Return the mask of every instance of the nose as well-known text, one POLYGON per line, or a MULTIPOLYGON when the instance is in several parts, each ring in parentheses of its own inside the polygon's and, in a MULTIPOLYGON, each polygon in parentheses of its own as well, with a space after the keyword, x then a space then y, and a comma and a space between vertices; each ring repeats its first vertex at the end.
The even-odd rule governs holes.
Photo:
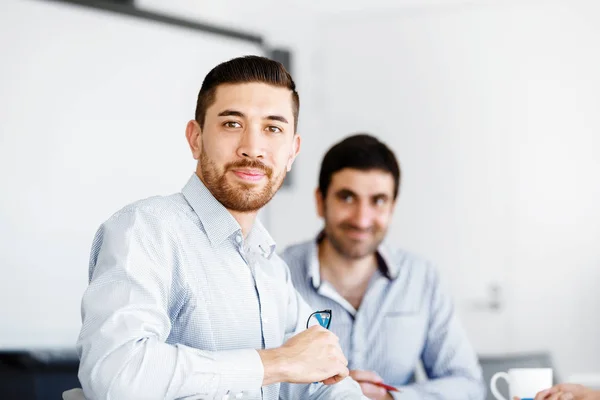
POLYGON ((357 204, 353 218, 353 224, 357 227, 361 229, 367 229, 372 226, 373 218, 373 211, 369 205, 364 203, 357 204))
POLYGON ((237 155, 242 158, 259 159, 263 159, 265 156, 265 150, 261 139, 262 139, 261 131, 259 127, 249 126, 244 131, 241 135, 239 142, 237 151, 237 155))

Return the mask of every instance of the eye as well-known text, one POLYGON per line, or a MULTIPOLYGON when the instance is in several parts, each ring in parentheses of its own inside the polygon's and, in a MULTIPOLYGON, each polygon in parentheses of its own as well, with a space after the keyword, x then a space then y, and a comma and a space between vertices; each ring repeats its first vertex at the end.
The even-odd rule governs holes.
POLYGON ((379 197, 375 199, 373 203, 377 206, 382 206, 386 204, 386 199, 382 197, 379 197))
POLYGON ((342 202, 349 204, 353 202, 353 196, 349 195, 348 195, 341 197, 342 202))
POLYGON ((241 124, 235 121, 228 121, 223 124, 224 127, 233 129, 237 128, 241 128, 241 124))
POLYGON ((267 129, 270 133, 281 133, 282 131, 282 129, 276 126, 267 126, 266 130, 267 129))

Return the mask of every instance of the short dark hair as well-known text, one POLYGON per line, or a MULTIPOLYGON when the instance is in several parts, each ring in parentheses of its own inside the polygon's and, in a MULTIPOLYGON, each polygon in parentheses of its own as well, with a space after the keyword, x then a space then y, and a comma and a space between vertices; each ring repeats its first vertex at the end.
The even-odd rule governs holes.
POLYGON ((319 177, 319 190, 324 199, 325 198, 333 175, 337 172, 345 168, 351 168, 365 171, 374 169, 388 172, 393 176, 394 182, 394 200, 398 195, 401 176, 401 172, 399 164, 394 154, 390 148, 382 142, 373 136, 365 133, 360 133, 348 137, 339 142, 329 149, 325 155, 322 162, 319 177))
POLYGON ((204 126, 205 118, 207 109, 214 103, 216 90, 219 85, 258 82, 289 89, 292 97, 292 109, 294 117, 294 129, 297 129, 299 109, 299 96, 296 90, 296 86, 291 76, 282 64, 278 62, 265 57, 257 56, 242 56, 222 63, 213 68, 206 76, 204 80, 198 96, 195 114, 195 119, 202 129, 204 126))

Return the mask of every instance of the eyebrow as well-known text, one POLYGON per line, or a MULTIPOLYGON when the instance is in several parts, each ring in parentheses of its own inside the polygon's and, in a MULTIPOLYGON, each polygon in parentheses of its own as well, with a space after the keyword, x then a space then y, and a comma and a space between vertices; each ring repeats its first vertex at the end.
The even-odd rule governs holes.
POLYGON ((242 118, 246 116, 241 112, 227 109, 223 111, 218 114, 219 117, 226 116, 236 116, 242 118))
MULTIPOLYGON (((343 188, 334 193, 338 196, 350 196, 359 197, 359 195, 351 190, 346 188, 343 188)), ((382 192, 383 193, 378 193, 367 196, 372 199, 383 198, 388 199, 391 197, 387 194, 382 192)))
MULTIPOLYGON (((221 111, 218 115, 219 117, 228 116, 234 116, 242 118, 245 118, 246 116, 245 114, 239 111, 228 109, 227 110, 221 111)), ((287 119, 280 115, 269 115, 265 117, 264 118, 264 119, 273 120, 273 121, 277 121, 288 124, 289 123, 287 119)))
POLYGON ((335 193, 336 196, 352 196, 356 197, 358 195, 355 193, 351 190, 346 188, 342 188, 335 193))
POLYGON ((277 121, 288 124, 289 123, 287 119, 282 116, 278 115, 270 115, 265 118, 269 120, 277 121))

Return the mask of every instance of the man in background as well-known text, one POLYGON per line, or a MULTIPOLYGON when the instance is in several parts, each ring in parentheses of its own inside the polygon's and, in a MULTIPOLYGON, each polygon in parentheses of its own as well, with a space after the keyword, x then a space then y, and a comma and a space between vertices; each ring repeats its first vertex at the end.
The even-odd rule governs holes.
POLYGON ((287 248, 282 256, 288 263, 295 287, 309 304, 320 309, 331 309, 333 313, 330 329, 339 336, 342 348, 349 361, 350 375, 359 382, 365 395, 372 399, 431 399, 482 400, 485 392, 478 360, 456 316, 449 296, 442 290, 437 272, 429 262, 396 247, 383 244, 396 202, 400 184, 400 168, 392 150, 373 136, 362 134, 348 137, 332 147, 323 158, 316 195, 317 214, 324 220, 324 228, 316 238, 287 248), (423 365, 429 381, 411 385, 419 360, 423 365), (380 382, 398 387, 402 392, 387 391, 380 382))
MULTIPOLYGON (((280 382, 298 383, 296 397, 316 399, 362 399, 359 386, 347 376, 349 372, 336 336, 320 326, 305 329, 310 310, 293 288, 287 266, 275 253, 275 243, 256 217, 258 212, 276 193, 299 151, 300 139, 296 132, 299 98, 292 78, 281 64, 261 57, 249 56, 228 61, 215 67, 205 78, 198 97, 195 119, 187 124, 186 137, 197 166, 181 193, 142 200, 123 208, 102 224, 93 240, 89 273, 90 282, 82 301, 82 326, 77 345, 81 360, 79 376, 86 397, 92 399, 280 399, 280 382)), ((141 131, 139 141, 146 140, 141 131)))

